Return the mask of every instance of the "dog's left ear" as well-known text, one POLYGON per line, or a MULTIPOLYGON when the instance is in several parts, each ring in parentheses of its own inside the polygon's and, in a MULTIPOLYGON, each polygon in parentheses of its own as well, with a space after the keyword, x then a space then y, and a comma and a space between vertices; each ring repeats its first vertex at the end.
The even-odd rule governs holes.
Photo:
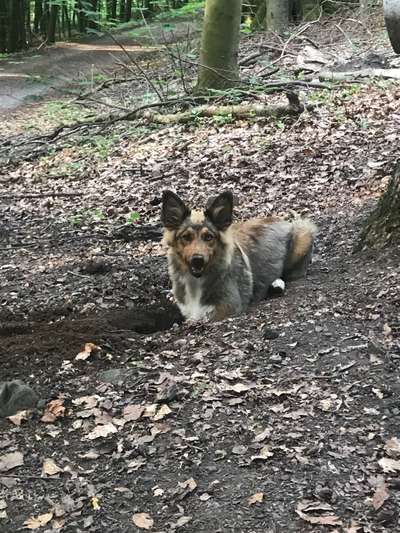
POLYGON ((181 224, 190 213, 190 211, 183 201, 174 192, 167 190, 163 192, 162 203, 161 220, 163 225, 168 229, 173 230, 178 229, 181 224))
POLYGON ((210 220, 218 230, 222 231, 227 229, 232 223, 233 211, 233 196, 230 191, 226 191, 211 200, 210 199, 205 212, 206 217, 210 219, 210 220))

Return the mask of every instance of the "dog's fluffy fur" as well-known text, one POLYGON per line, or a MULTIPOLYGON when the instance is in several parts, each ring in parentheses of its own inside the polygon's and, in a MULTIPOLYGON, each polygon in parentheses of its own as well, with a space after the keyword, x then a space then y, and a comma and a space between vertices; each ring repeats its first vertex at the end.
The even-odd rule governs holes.
POLYGON ((286 282, 304 276, 311 259, 313 243, 317 227, 308 219, 296 219, 291 222, 272 218, 260 218, 232 224, 233 198, 231 192, 224 192, 215 198, 210 200, 205 211, 192 210, 173 192, 165 191, 163 195, 162 220, 165 229, 164 242, 168 249, 169 274, 171 279, 174 297, 184 317, 191 320, 211 319, 218 320, 245 311, 249 305, 265 298, 271 288, 283 290, 286 282))

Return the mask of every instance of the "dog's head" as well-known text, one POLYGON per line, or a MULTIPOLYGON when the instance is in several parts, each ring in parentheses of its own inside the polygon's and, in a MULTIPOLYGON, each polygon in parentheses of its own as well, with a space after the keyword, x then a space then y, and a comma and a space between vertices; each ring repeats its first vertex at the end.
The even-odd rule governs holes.
POLYGON ((163 195, 161 219, 166 231, 165 240, 174 251, 182 267, 191 273, 194 277, 199 278, 204 274, 224 247, 226 239, 226 232, 232 223, 233 201, 233 195, 228 190, 209 200, 204 211, 192 210, 174 193, 166 190, 163 195))

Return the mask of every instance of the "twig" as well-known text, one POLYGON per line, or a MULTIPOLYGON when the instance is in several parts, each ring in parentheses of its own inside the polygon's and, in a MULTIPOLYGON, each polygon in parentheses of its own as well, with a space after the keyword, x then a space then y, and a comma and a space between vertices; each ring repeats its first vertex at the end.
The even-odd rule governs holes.
POLYGON ((354 48, 354 44, 351 39, 350 39, 346 33, 341 27, 339 24, 335 24, 335 27, 342 33, 345 38, 349 43, 352 48, 354 48))
POLYGON ((164 97, 157 87, 152 81, 140 64, 126 49, 109 31, 107 35, 109 35, 116 45, 118 45, 132 63, 146 80, 152 88, 157 95, 161 102, 164 100, 164 97))
POLYGON ((68 197, 81 196, 85 193, 81 192, 64 192, 59 193, 55 192, 51 193, 43 193, 33 194, 29 193, 25 194, 10 194, 0 195, 0 200, 7 199, 33 199, 37 198, 58 197, 68 197))
POLYGON ((37 476, 33 475, 18 475, 4 474, 0 474, 0 479, 3 478, 8 478, 25 480, 30 479, 48 481, 60 481, 64 482, 64 479, 60 477, 58 478, 52 476, 46 477, 37 476))
POLYGON ((266 51, 264 50, 258 51, 253 53, 245 57, 241 60, 238 62, 239 66, 244 66, 250 63, 255 59, 261 56, 266 54, 266 51))
POLYGON ((320 9, 320 13, 318 18, 313 21, 311 21, 307 23, 289 37, 284 44, 280 55, 276 60, 272 61, 272 65, 277 63, 284 57, 286 50, 288 46, 293 40, 297 38, 303 33, 310 27, 314 24, 320 21, 322 14, 322 9, 320 9))

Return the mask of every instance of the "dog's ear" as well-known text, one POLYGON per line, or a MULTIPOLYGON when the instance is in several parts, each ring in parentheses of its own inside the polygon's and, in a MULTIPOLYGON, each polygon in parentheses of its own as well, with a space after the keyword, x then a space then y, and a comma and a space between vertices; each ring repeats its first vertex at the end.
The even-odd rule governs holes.
POLYGON ((161 220, 163 225, 168 229, 174 230, 178 228, 182 223, 189 215, 190 211, 182 200, 174 193, 171 191, 167 190, 163 192, 162 203, 161 220))
POLYGON ((205 213, 206 217, 212 222, 217 229, 221 231, 225 230, 232 224, 233 210, 233 194, 229 191, 225 191, 216 197, 209 200, 205 213))

